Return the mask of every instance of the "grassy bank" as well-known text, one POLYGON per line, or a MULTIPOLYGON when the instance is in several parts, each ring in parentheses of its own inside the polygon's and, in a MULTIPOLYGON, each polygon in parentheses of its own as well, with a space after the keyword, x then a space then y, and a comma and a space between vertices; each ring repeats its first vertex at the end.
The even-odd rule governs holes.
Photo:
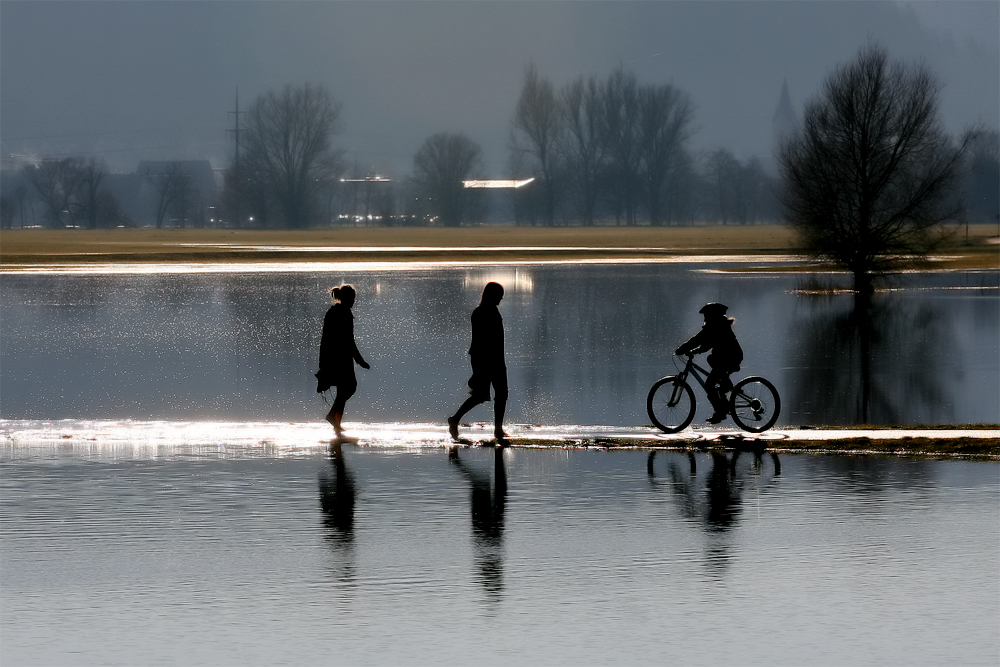
MULTIPOLYGON (((280 230, 140 229, 88 230, 3 230, 0 234, 0 266, 94 263, 227 262, 447 261, 506 261, 596 259, 655 259, 667 256, 748 254, 780 256, 794 254, 796 238, 792 229, 782 226, 702 226, 674 228, 568 227, 545 228, 531 227, 404 228, 352 227, 296 231, 280 230)), ((963 230, 941 254, 945 257, 935 265, 943 268, 1000 269, 1000 246, 995 243, 996 225, 972 225, 967 241, 963 230)))

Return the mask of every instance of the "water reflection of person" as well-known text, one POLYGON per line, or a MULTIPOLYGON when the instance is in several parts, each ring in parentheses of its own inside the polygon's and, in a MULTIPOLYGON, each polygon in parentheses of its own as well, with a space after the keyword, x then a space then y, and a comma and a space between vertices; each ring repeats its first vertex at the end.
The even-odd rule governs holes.
MULTIPOLYGON (((707 551, 708 564, 717 569, 725 566, 729 560, 728 547, 721 538, 735 526, 742 510, 742 497, 746 487, 743 480, 737 475, 737 461, 741 451, 735 450, 730 458, 722 451, 711 451, 712 466, 702 487, 698 482, 696 460, 692 452, 687 452, 688 464, 686 472, 672 459, 668 467, 671 489, 675 497, 679 499, 685 518, 696 519, 703 523, 707 532, 715 538, 707 551)), ((658 481, 654 466, 656 451, 652 451, 647 461, 647 471, 651 485, 658 486, 658 481)), ((754 453, 754 459, 751 468, 760 471, 763 467, 763 454, 759 451, 754 453)), ((774 469, 772 478, 780 475, 780 463, 776 454, 770 453, 774 469)))
POLYGON ((739 370, 743 359, 743 351, 732 329, 735 319, 726 317, 727 306, 720 303, 708 303, 698 311, 704 316, 704 325, 700 331, 676 350, 677 355, 695 354, 706 351, 711 352, 707 359, 711 369, 706 381, 706 391, 715 411, 706 421, 715 425, 726 419, 730 408, 724 393, 733 387, 728 375, 739 370))
POLYGON ((356 294, 354 287, 348 284, 331 288, 330 293, 334 302, 325 315, 321 340, 317 391, 322 392, 332 387, 336 387, 336 397, 325 419, 332 424, 338 436, 344 433, 341 424, 346 402, 357 391, 357 381, 354 368, 355 363, 368 370, 371 366, 364 360, 357 347, 354 337, 354 317, 351 310, 355 302, 356 294))
POLYGON ((507 480, 504 459, 504 450, 500 448, 494 449, 494 468, 495 478, 491 489, 489 474, 466 465, 459 455, 458 446, 450 448, 448 460, 463 473, 470 483, 471 495, 471 517, 475 554, 479 578, 488 595, 498 601, 503 591, 503 544, 504 518, 507 490, 507 480))
POLYGON ((322 521, 326 531, 326 539, 335 553, 340 571, 339 579, 344 580, 353 580, 354 515, 356 500, 356 490, 353 476, 347 469, 340 441, 331 442, 329 454, 333 474, 332 480, 329 475, 321 474, 318 481, 320 506, 322 513, 322 521))
POLYGON ((491 282, 484 287, 480 304, 472 312, 472 341, 469 351, 473 373, 468 382, 472 394, 448 420, 449 432, 453 439, 458 439, 458 426, 463 416, 475 406, 490 400, 490 386, 494 391, 495 435, 498 445, 506 444, 507 436, 502 427, 508 395, 507 369, 504 358, 504 339, 503 322, 498 306, 504 295, 504 289, 499 283, 491 282))

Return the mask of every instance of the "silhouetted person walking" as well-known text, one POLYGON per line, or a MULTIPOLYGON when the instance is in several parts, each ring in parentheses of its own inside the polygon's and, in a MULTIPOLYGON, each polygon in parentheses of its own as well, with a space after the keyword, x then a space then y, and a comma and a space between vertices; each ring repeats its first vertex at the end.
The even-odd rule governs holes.
POLYGON ((724 394, 733 387, 728 375, 739 370, 743 359, 743 351, 732 329, 735 319, 726 317, 727 306, 720 303, 708 303, 698 311, 704 316, 704 325, 698 333, 679 347, 675 353, 679 355, 697 354, 703 352, 711 352, 706 360, 712 368, 706 380, 706 391, 715 411, 706 421, 715 425, 726 419, 729 411, 728 402, 724 394))
POLYGON ((477 405, 490 400, 490 386, 494 389, 495 412, 495 437, 499 445, 506 444, 507 435, 503 432, 502 426, 508 394, 507 370, 504 359, 504 337, 502 317, 497 307, 504 295, 504 289, 499 283, 490 282, 484 288, 479 306, 475 308, 471 316, 472 328, 472 343, 469 351, 473 373, 468 382, 472 393, 454 415, 448 418, 449 432, 453 439, 458 439, 458 425, 465 414, 477 405))
POLYGON ((354 339, 354 318, 351 309, 354 304, 356 295, 355 288, 347 283, 331 289, 330 293, 334 303, 328 310, 325 316, 321 341, 317 391, 322 392, 332 387, 336 387, 336 397, 326 418, 333 426, 338 436, 344 433, 341 424, 346 402, 357 391, 357 381, 354 368, 354 362, 366 369, 371 368, 359 352, 354 339))

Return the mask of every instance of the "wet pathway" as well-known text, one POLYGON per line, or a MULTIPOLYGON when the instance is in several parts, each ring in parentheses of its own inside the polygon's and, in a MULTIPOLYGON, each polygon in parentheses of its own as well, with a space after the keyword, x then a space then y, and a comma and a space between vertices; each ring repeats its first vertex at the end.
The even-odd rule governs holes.
MULTIPOLYGON (((0 420, 0 454, 6 458, 19 458, 19 452, 49 450, 54 454, 90 455, 99 458, 156 458, 181 455, 218 455, 240 457, 275 457, 308 455, 329 445, 333 434, 325 422, 282 423, 278 422, 136 421, 88 420, 0 420)), ((573 425, 546 426, 532 425, 507 425, 511 447, 525 447, 645 449, 721 448, 754 450, 974 456, 1000 459, 1000 429, 943 428, 939 429, 781 428, 758 434, 745 433, 735 428, 693 427, 676 434, 664 434, 652 428, 573 425)), ((453 447, 444 424, 420 423, 394 423, 368 424, 347 422, 347 441, 364 446, 391 448, 453 447)), ((472 446, 495 445, 491 424, 478 422, 461 426, 459 445, 472 446)))

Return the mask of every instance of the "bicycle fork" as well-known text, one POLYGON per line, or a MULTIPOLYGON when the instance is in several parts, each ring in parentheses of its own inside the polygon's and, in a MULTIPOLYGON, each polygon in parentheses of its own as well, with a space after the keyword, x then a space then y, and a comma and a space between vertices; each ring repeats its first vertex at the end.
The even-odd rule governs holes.
POLYGON ((682 375, 675 377, 674 381, 672 384, 672 389, 668 405, 671 408, 676 407, 684 395, 684 391, 683 390, 686 383, 686 375, 682 375))

